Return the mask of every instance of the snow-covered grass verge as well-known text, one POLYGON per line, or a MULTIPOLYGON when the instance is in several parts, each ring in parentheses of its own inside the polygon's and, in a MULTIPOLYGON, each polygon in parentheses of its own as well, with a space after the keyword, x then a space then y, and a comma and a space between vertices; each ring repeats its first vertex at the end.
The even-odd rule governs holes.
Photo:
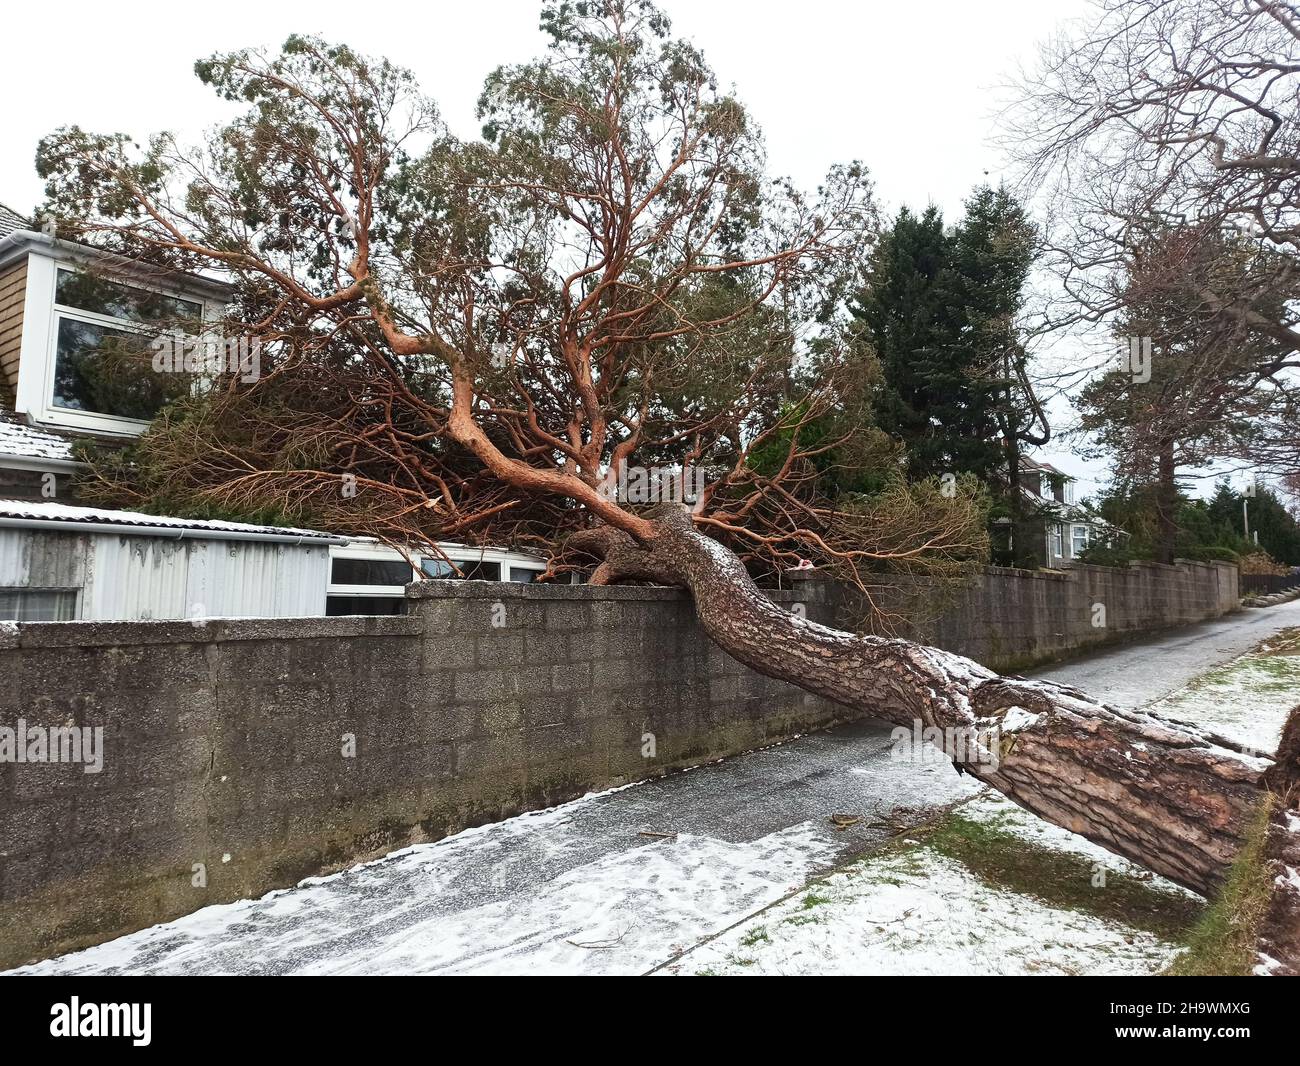
POLYGON ((1282 630, 1250 652, 1203 674, 1181 690, 1149 705, 1145 709, 1161 715, 1186 721, 1208 728, 1269 754, 1276 750, 1282 726, 1290 710, 1300 702, 1300 628, 1282 630))
MULTIPOLYGON (((1018 808, 1003 797, 988 793, 956 809, 936 825, 915 831, 890 848, 821 879, 665 967, 666 972, 685 974, 1108 974, 1249 972, 1260 895, 1247 868, 1235 875, 1223 899, 1210 908, 1200 898, 1018 808)), ((1146 708, 1161 715, 1196 723, 1269 753, 1275 750, 1286 715, 1300 700, 1300 629, 1288 629, 1146 708)))
POLYGON ((665 971, 680 974, 1008 974, 1147 974, 1161 971, 1175 957, 1204 903, 1196 896, 1018 808, 1001 797, 989 793, 959 807, 937 824, 909 834, 891 847, 820 880, 670 964, 665 971))

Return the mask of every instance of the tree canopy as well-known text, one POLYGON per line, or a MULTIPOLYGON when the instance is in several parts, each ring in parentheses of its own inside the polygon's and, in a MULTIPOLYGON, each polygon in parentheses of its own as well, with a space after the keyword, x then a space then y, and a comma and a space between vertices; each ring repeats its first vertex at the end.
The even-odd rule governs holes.
POLYGON ((490 74, 478 104, 482 138, 454 138, 407 70, 318 39, 292 36, 277 54, 244 49, 198 62, 197 76, 244 111, 196 148, 163 133, 138 146, 125 136, 65 128, 42 141, 37 165, 47 181, 48 209, 66 233, 149 263, 222 272, 240 293, 225 330, 262 343, 264 375, 171 407, 135 453, 101 470, 103 490, 210 507, 307 517, 387 537, 523 543, 561 552, 566 533, 597 520, 638 536, 650 530, 634 504, 608 491, 623 465, 703 469, 694 521, 761 570, 778 570, 809 556, 857 580, 861 566, 962 567, 985 551, 979 498, 908 485, 889 472, 885 444, 850 413, 868 409, 872 359, 846 327, 845 298, 859 262, 876 237, 871 179, 858 162, 835 166, 812 194, 766 173, 760 133, 744 106, 719 84, 696 47, 673 37, 663 13, 637 0, 548 5, 549 54, 490 74))

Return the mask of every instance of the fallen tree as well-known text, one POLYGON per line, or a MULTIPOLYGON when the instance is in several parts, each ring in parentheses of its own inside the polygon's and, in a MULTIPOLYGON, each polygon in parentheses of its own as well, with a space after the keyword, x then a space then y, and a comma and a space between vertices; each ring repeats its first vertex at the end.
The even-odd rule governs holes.
POLYGON ((967 760, 957 765, 1034 812, 1200 893, 1213 894, 1235 858, 1246 826, 1262 800, 1273 760, 1225 738, 1185 724, 1107 706, 1070 687, 998 675, 963 657, 905 640, 850 634, 816 624, 773 604, 754 583, 736 557, 699 531, 683 508, 664 508, 636 536, 605 526, 572 538, 603 559, 596 581, 647 580, 689 588, 705 631, 730 654, 760 673, 786 680, 870 716, 910 727, 917 722, 955 738, 991 737, 1000 748, 983 759, 978 743, 966 747, 967 760))
POLYGON ((840 633, 777 608, 752 579, 806 558, 865 588, 871 566, 958 565, 985 547, 978 509, 954 472, 955 492, 907 485, 869 496, 846 483, 863 449, 861 389, 871 361, 835 312, 875 225, 868 178, 857 164, 834 169, 815 199, 765 178, 752 120, 651 6, 614 1, 547 8, 542 21, 555 43, 549 58, 491 74, 480 107, 484 141, 452 139, 404 71, 316 41, 293 37, 277 57, 242 51, 198 64, 199 75, 248 112, 215 134, 206 150, 184 149, 163 135, 138 153, 127 138, 64 129, 42 142, 39 163, 61 231, 148 264, 223 270, 239 284, 240 299, 224 327, 263 343, 263 382, 223 381, 205 416, 162 425, 156 433, 173 444, 169 484, 190 475, 200 498, 224 506, 321 514, 423 544, 449 536, 547 547, 554 573, 595 560, 594 582, 651 581, 688 588, 711 639, 745 664, 874 717, 978 739, 955 764, 1031 810, 1199 892, 1213 893, 1236 855, 1246 826, 1269 792, 1274 761, 1195 728, 1105 706, 1072 689, 997 675, 964 658, 897 638, 840 633), (621 472, 632 463, 677 475, 706 470, 684 501, 648 507, 620 496, 621 472), (257 418, 239 398, 260 390, 278 400, 257 418))

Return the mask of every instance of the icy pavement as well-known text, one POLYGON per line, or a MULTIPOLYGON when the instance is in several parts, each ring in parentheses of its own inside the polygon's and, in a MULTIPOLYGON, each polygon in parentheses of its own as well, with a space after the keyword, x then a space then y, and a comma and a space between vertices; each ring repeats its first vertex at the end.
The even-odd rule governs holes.
POLYGON ((133 973, 137 974, 640 973, 791 892, 812 877, 889 838, 898 827, 975 793, 976 787, 941 763, 917 765, 890 758, 889 728, 875 723, 858 723, 682 773, 468 831, 252 901, 216 906, 93 948, 17 971, 50 974, 133 973), (858 814, 860 822, 841 832, 829 822, 835 813, 858 814), (670 838, 639 836, 642 831, 677 834, 670 838))
POLYGON ((1210 668, 1245 653, 1284 628, 1300 626, 1300 600, 1269 608, 1243 610, 1215 621, 1177 629, 1154 639, 1112 649, 1094 656, 1036 671, 1034 676, 1075 686, 1114 705, 1131 708, 1147 704, 1176 691, 1210 668))
MULTIPOLYGON (((725 964, 733 940, 752 933, 756 913, 794 897, 811 879, 844 864, 978 790, 944 764, 902 762, 891 758, 888 726, 864 722, 463 833, 255 900, 213 907, 99 946, 17 971, 33 973, 250 974, 513 973, 634 974, 652 970, 697 945, 684 972, 725 964), (829 824, 838 812, 861 817, 844 831, 829 824), (719 948, 706 943, 723 933, 719 948)), ((1004 898, 947 857, 929 856, 920 872, 849 907, 852 928, 874 916, 890 931, 873 946, 863 925, 862 958, 840 956, 809 927, 804 958, 770 956, 773 968, 798 972, 811 960, 828 970, 924 972, 927 967, 982 967, 979 972, 1090 972, 1107 959, 1126 973, 1159 968, 1170 946, 1074 912, 1063 915, 1028 897, 1004 898), (983 944, 906 945, 922 914, 928 928, 961 931, 978 917, 983 944)), ((1300 600, 1116 650, 1039 674, 1083 688, 1114 703, 1136 705, 1165 694, 1286 627, 1300 624, 1300 600)), ((1035 832, 1061 833, 1032 818, 1035 832)))

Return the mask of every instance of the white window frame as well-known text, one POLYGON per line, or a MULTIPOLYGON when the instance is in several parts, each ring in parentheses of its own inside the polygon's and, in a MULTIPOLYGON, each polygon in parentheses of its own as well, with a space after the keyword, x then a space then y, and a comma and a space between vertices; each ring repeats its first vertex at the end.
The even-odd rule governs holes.
MULTIPOLYGON (((0 586, 0 596, 14 595, 19 598, 26 596, 37 597, 44 596, 71 597, 71 606, 70 613, 66 619, 53 619, 57 621, 79 620, 82 616, 82 603, 84 589, 78 586, 0 586)), ((0 620, 9 620, 7 613, 0 613, 0 620)))
MULTIPOLYGON (((332 581, 333 559, 340 558, 409 562, 397 549, 374 543, 354 543, 330 547, 330 581, 327 587, 327 596, 352 596, 403 597, 405 592, 405 585, 361 585, 337 584, 332 581)), ((501 582, 512 581, 512 572, 516 570, 543 573, 546 567, 544 562, 516 552, 492 548, 480 549, 459 544, 441 543, 436 546, 454 563, 497 562, 501 567, 501 582)), ((410 581, 428 580, 418 566, 411 566, 410 581)), ((430 550, 411 550, 410 556, 418 562, 419 558, 431 556, 430 550)))
MULTIPOLYGON (((351 559, 408 562, 394 549, 383 546, 353 545, 331 546, 327 596, 382 597, 404 597, 405 585, 377 585, 341 584, 333 582, 333 563, 335 559, 351 559)), ((412 567, 410 580, 416 580, 412 567)))
POLYGON ((1090 527, 1084 524, 1071 524, 1071 550, 1073 558, 1078 558, 1091 543, 1091 532, 1090 527), (1081 538, 1083 543, 1082 548, 1078 547, 1078 542, 1081 538))
POLYGON ((1065 534, 1064 523, 1057 522, 1052 524, 1052 535, 1053 558, 1065 558, 1065 534))
MULTIPOLYGON (((33 249, 27 255, 27 275, 16 409, 39 423, 120 436, 139 436, 148 428, 150 421, 56 406, 53 401, 59 321, 63 317, 109 328, 144 333, 139 323, 56 304, 57 275, 60 269, 84 272, 94 268, 94 263, 71 255, 63 256, 33 249)), ((180 288, 162 286, 115 275, 111 280, 125 286, 199 304, 204 328, 220 319, 224 303, 180 288)))

